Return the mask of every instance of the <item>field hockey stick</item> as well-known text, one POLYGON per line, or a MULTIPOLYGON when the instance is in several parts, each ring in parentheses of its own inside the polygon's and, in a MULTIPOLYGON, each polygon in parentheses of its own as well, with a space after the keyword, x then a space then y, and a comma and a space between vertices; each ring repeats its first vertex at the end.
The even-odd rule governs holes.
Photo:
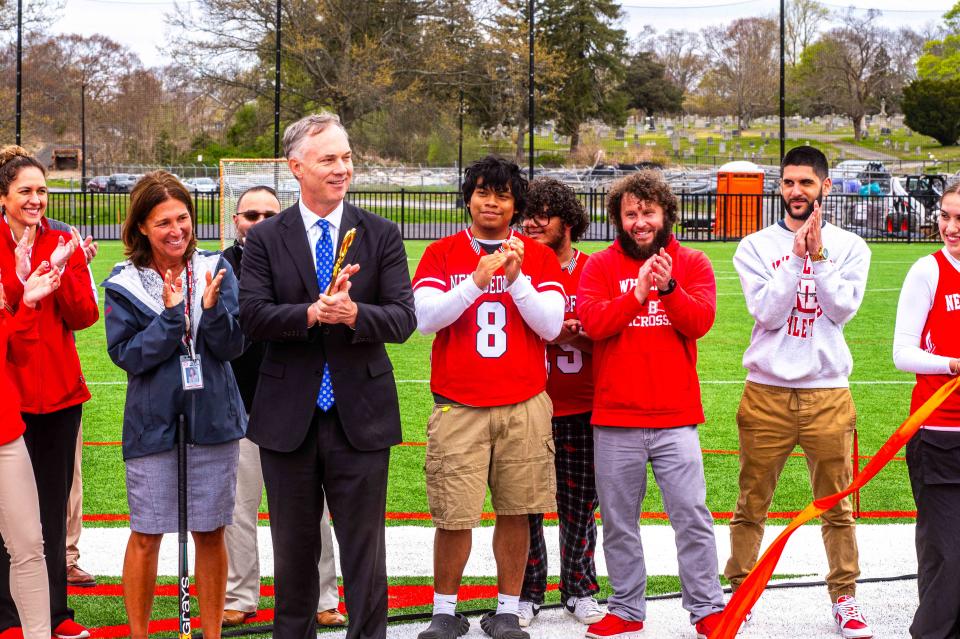
POLYGON ((179 595, 179 639, 191 639, 188 549, 187 494, 186 426, 184 415, 180 414, 177 435, 178 459, 178 542, 179 558, 178 573, 179 595))

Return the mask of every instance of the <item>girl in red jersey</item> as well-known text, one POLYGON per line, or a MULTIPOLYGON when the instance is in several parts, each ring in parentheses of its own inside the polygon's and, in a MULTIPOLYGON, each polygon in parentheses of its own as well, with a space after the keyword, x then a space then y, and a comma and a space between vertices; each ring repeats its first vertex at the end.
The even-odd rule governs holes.
MULTIPOLYGON (((906 459, 917 509, 916 542, 918 565, 919 606, 910 629, 913 639, 943 639, 957 637, 960 632, 960 581, 955 577, 960 569, 960 546, 956 542, 956 532, 960 526, 960 396, 954 395, 929 417, 918 433, 908 442, 906 459)), ((917 261, 907 274, 899 300, 894 341, 894 362, 898 369, 916 374, 917 381, 912 394, 911 411, 916 410, 941 386, 960 371, 960 219, 960 187, 960 182, 947 189, 942 198, 938 226, 944 245, 942 249, 917 261)))
POLYGON ((37 307, 42 299, 59 287, 60 274, 45 262, 26 280, 20 305, 15 314, 6 303, 3 287, 0 283, 0 395, 4 398, 0 405, 0 534, 11 558, 9 574, 10 589, 22 624, 21 636, 30 639, 46 639, 50 637, 49 595, 37 490, 29 455, 23 436, 25 428, 20 412, 19 393, 8 373, 8 342, 14 339, 24 342, 37 340, 37 307))
MULTIPOLYGON (((7 306, 18 313, 27 279, 44 260, 59 274, 59 285, 48 302, 38 306, 36 321, 39 340, 10 340, 8 351, 15 364, 7 363, 7 372, 19 394, 20 412, 25 428, 23 439, 31 458, 39 500, 48 578, 51 634, 59 639, 84 639, 90 632, 73 620, 74 613, 68 606, 66 590, 66 509, 73 477, 75 453, 83 403, 90 398, 75 345, 74 332, 96 323, 99 312, 83 250, 77 250, 82 241, 75 229, 70 233, 53 229, 46 219, 47 191, 44 166, 18 145, 0 147, 0 270, 7 306)), ((20 636, 22 624, 11 598, 9 576, 10 556, 0 550, 0 638, 20 636)))

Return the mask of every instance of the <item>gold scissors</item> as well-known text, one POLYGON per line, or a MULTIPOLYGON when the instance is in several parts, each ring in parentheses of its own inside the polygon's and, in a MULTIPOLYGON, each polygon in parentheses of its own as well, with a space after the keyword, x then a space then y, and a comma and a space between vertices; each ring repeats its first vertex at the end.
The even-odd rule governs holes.
POLYGON ((356 228, 352 228, 344 235, 337 258, 333 267, 332 273, 329 285, 325 292, 325 295, 330 295, 339 273, 341 270, 346 255, 356 236, 356 228))

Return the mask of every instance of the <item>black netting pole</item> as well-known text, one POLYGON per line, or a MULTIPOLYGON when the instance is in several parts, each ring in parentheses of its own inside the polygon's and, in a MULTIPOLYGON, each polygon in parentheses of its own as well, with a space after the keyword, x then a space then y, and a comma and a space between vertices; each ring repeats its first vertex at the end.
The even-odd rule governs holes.
POLYGON ((280 158, 280 112, 281 70, 281 0, 276 0, 276 37, 275 60, 274 123, 274 158, 280 158))
POLYGON ((780 74, 779 78, 780 82, 779 91, 779 134, 780 160, 782 161, 785 154, 785 81, 785 0, 780 0, 780 51, 779 70, 780 74))
POLYGON ((16 84, 15 107, 15 140, 17 145, 21 145, 22 115, 22 0, 18 0, 17 5, 17 34, 16 57, 16 84))
POLYGON ((535 0, 528 0, 529 57, 528 86, 528 114, 529 136, 529 179, 533 180, 534 174, 534 129, 535 101, 534 92, 535 66, 534 50, 535 36, 534 31, 535 21, 534 14, 535 0))

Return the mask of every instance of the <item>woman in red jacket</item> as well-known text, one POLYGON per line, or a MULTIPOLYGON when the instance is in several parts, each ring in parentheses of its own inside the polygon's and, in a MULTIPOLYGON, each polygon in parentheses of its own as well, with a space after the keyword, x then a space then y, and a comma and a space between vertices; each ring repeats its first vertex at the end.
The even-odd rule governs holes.
MULTIPOLYGON (((72 333, 96 323, 99 313, 83 251, 78 251, 79 235, 52 230, 46 219, 47 192, 44 166, 16 145, 0 148, 0 204, 3 214, 0 223, 0 281, 5 289, 6 305, 16 313, 20 307, 26 281, 33 270, 46 260, 59 274, 60 285, 48 301, 39 307, 36 320, 39 337, 36 341, 11 340, 9 352, 7 370, 20 396, 20 413, 25 424, 24 441, 31 458, 38 492, 48 575, 52 635, 61 639, 84 639, 90 633, 73 620, 73 611, 67 606, 65 544, 66 510, 73 473, 76 441, 81 417, 82 403, 90 398, 80 365, 72 333)), ((0 637, 19 637, 22 624, 10 595, 9 555, 0 548, 0 637)))
POLYGON ((19 394, 8 373, 7 355, 8 341, 28 342, 39 339, 37 328, 38 306, 41 300, 59 287, 59 273, 44 262, 27 281, 19 308, 14 315, 5 302, 4 289, 0 284, 0 395, 5 399, 0 404, 0 533, 11 556, 9 578, 16 607, 23 625, 21 634, 28 639, 46 639, 50 636, 49 593, 36 485, 28 451, 23 438, 25 427, 20 413, 19 394))

